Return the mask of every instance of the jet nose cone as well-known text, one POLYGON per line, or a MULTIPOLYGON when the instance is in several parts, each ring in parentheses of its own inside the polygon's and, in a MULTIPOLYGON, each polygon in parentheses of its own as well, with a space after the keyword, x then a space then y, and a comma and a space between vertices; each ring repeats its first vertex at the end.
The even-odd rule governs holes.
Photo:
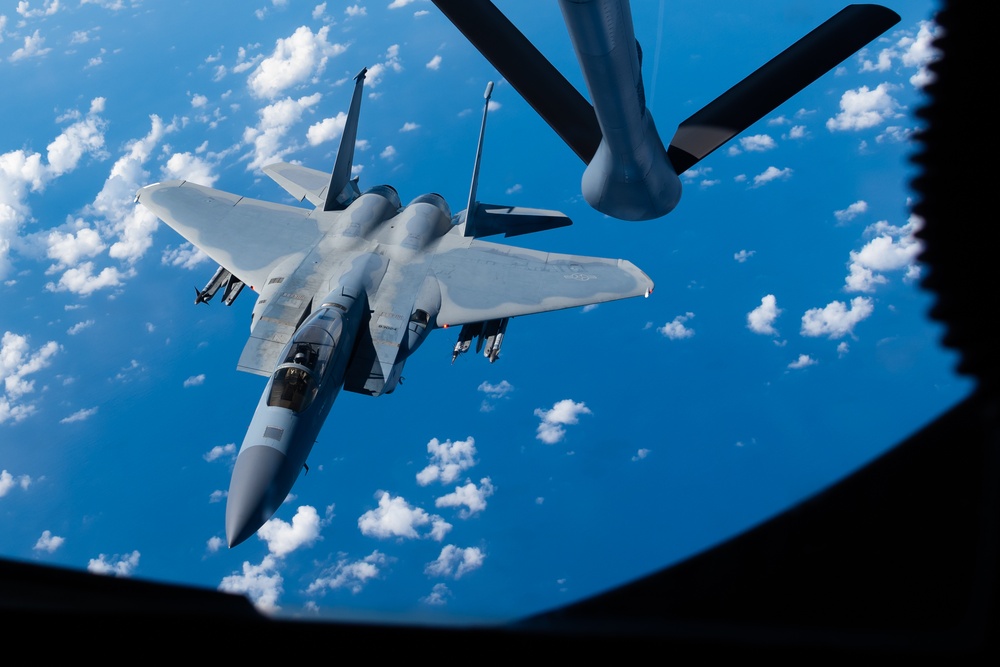
POLYGON ((238 455, 232 476, 227 501, 225 526, 228 545, 231 548, 243 542, 256 532, 273 514, 284 499, 284 494, 278 497, 280 490, 276 488, 279 477, 286 460, 286 456, 274 448, 264 445, 248 447, 238 455))

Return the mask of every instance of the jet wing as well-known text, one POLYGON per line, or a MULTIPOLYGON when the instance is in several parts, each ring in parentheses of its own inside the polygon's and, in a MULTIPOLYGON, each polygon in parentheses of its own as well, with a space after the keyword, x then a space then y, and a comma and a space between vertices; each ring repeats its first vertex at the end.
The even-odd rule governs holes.
POLYGON ((653 290, 653 283, 647 275, 627 260, 550 253, 479 241, 473 241, 470 247, 446 251, 433 257, 431 270, 441 289, 441 306, 437 320, 439 326, 448 326, 530 314, 594 304, 648 294, 653 290))
POLYGON ((305 256, 321 237, 321 231, 310 210, 247 198, 184 181, 174 180, 146 186, 137 192, 136 201, 142 204, 186 239, 257 292, 273 270, 283 261, 294 255, 305 256))

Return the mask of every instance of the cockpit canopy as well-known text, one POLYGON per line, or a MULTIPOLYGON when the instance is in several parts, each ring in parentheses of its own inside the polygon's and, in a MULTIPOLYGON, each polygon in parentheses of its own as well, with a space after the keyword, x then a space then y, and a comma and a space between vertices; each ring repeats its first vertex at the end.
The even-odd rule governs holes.
POLYGON ((343 320, 341 314, 332 308, 323 308, 312 315, 298 330, 285 349, 282 360, 272 376, 271 388, 267 400, 267 406, 287 408, 297 413, 304 411, 314 400, 339 343, 343 330, 343 320))

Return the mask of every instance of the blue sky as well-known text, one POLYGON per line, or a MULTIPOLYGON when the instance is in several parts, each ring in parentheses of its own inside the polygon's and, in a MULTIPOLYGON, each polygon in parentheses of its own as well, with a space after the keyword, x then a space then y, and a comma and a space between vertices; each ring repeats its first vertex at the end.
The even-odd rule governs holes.
MULTIPOLYGON (((0 171, 0 557, 244 593, 265 613, 293 617, 502 621, 572 602, 669 565, 744 531, 858 468, 965 397, 972 384, 954 373, 955 355, 940 348, 941 328, 926 319, 932 297, 919 288, 919 219, 909 214, 912 141, 930 58, 935 2, 885 3, 903 17, 897 26, 685 174, 681 203, 665 218, 640 223, 612 220, 589 208, 580 195, 581 162, 428 1, 363 4, 266 1, 236 9, 229 2, 56 1, 8 3, 0 11, 0 81, 3 85, 0 171), (293 203, 258 167, 280 160, 331 169, 356 72, 368 68, 354 170, 363 188, 391 183, 404 201, 437 191, 458 211, 467 196, 486 81, 495 80, 478 192, 482 201, 562 210, 575 225, 511 240, 533 249, 631 259, 657 283, 652 297, 513 319, 497 364, 470 353, 450 364, 454 333, 437 330, 407 363, 404 387, 379 399, 342 393, 289 499, 257 535, 230 551, 224 544, 225 495, 235 456, 265 381, 234 369, 246 338, 254 294, 247 289, 232 306, 192 303, 216 267, 132 200, 137 187, 176 177, 260 199, 293 203)), ((649 108, 666 140, 681 121, 845 5, 823 0, 687 2, 633 3, 649 108)), ((585 90, 556 3, 497 3, 573 83, 585 90)))

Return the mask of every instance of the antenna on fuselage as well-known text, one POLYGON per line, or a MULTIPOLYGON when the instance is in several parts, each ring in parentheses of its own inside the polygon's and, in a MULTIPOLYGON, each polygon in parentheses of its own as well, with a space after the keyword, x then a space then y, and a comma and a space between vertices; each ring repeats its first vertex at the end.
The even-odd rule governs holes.
POLYGON ((489 103, 494 84, 492 81, 488 82, 484 94, 484 107, 481 126, 475 160, 471 185, 465 215, 466 231, 466 236, 474 235, 474 230, 468 226, 475 223, 474 211, 477 205, 476 198, 481 160, 485 131, 486 121, 489 108, 489 103))
POLYGON ((324 204, 324 211, 341 210, 345 208, 361 194, 357 184, 358 178, 351 178, 351 169, 354 155, 362 94, 363 84, 368 68, 363 68, 355 78, 356 84, 342 136, 341 141, 324 204))

